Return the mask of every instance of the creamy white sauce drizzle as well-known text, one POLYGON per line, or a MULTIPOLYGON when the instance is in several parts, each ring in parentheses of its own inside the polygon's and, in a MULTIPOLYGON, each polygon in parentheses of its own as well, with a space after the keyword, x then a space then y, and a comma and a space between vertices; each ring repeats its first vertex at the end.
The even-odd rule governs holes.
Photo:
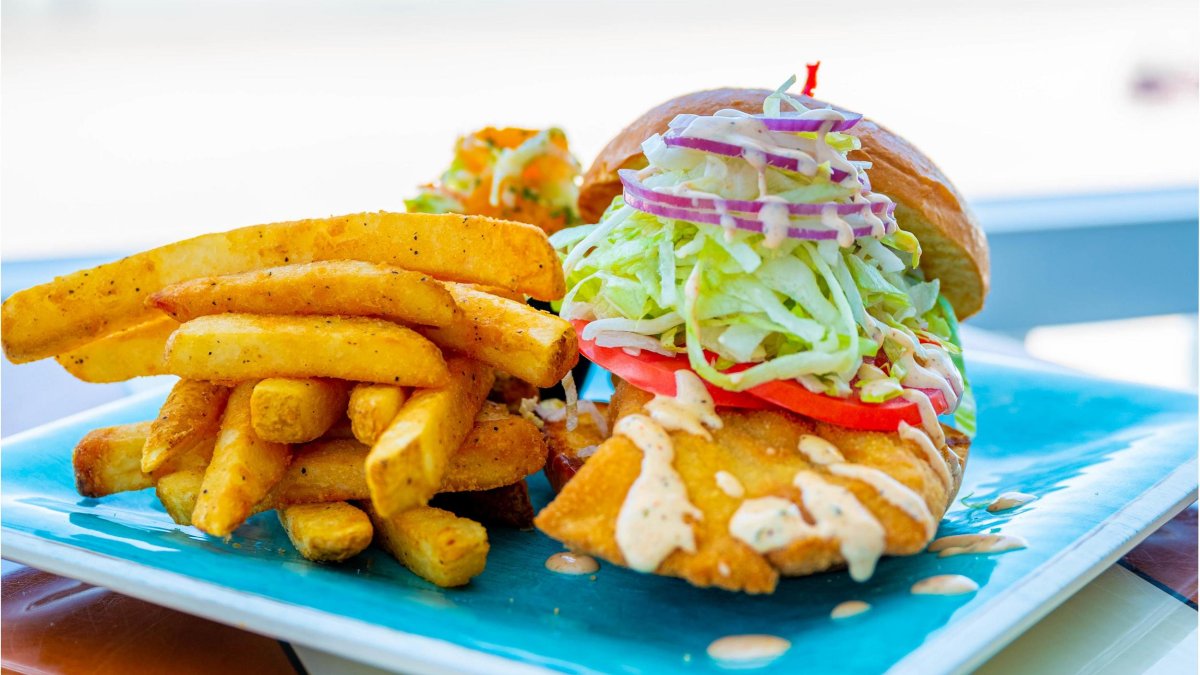
POLYGON ((722 470, 717 472, 713 475, 718 488, 727 495, 734 498, 740 498, 744 496, 745 492, 744 487, 738 479, 727 471, 722 470))
POLYGON ((715 661, 740 667, 749 667, 757 665, 765 665, 787 652, 791 646, 791 642, 781 637, 770 635, 734 635, 720 638, 710 643, 706 650, 709 657, 715 661))
POLYGON ((591 556, 569 552, 560 552, 549 557, 544 564, 547 569, 554 572, 567 575, 586 575, 596 573, 599 568, 598 562, 591 556))
POLYGON ((856 464, 845 463, 844 456, 832 443, 820 437, 806 434, 800 437, 798 448, 813 464, 826 467, 832 474, 857 480, 873 487, 884 500, 903 511, 923 526, 926 532, 926 537, 932 537, 936 529, 936 523, 923 498, 906 486, 885 473, 874 468, 856 464))
POLYGON ((942 537, 933 541, 928 548, 929 552, 939 553, 939 557, 945 557, 964 554, 992 554, 1024 549, 1028 547, 1028 543, 1024 538, 1014 535, 992 534, 964 534, 942 537))
POLYGON ((783 548, 802 537, 811 536, 822 536, 817 528, 805 521, 798 506, 790 500, 774 496, 767 496, 744 500, 732 517, 729 524, 730 535, 745 543, 758 553, 764 553, 783 548))
POLYGON ((645 415, 633 414, 619 420, 613 432, 632 441, 643 453, 641 472, 631 487, 619 512, 616 524, 616 541, 629 567, 642 572, 653 572, 668 555, 679 548, 690 553, 696 550, 694 533, 689 519, 700 520, 703 513, 689 501, 685 485, 673 466, 674 450, 670 436, 659 424, 645 415))
POLYGON ((864 581, 870 578, 885 546, 885 533, 881 525, 867 509, 846 489, 829 483, 816 473, 801 471, 795 476, 794 483, 803 492, 801 497, 804 508, 815 519, 817 531, 826 539, 838 539, 840 552, 847 565, 850 576, 857 581, 864 581))
POLYGON ((923 429, 936 449, 945 446, 945 436, 929 397, 922 391, 915 389, 906 389, 900 394, 902 398, 916 404, 920 414, 923 429))
POLYGON ((825 465, 844 462, 844 457, 838 449, 829 441, 818 436, 807 434, 799 436, 798 449, 812 463, 818 465, 825 465))
POLYGON ((1013 509, 1019 507, 1036 500, 1037 496, 1016 491, 1009 491, 1001 494, 987 506, 987 511, 992 512, 998 512, 1013 509))
POLYGON ((960 575, 948 574, 932 576, 917 582, 911 587, 911 593, 915 595, 936 595, 947 596, 960 595, 974 592, 979 589, 978 584, 970 578, 960 575))
POLYGON ((830 615, 831 618, 837 620, 849 618, 865 613, 871 609, 871 605, 862 601, 853 600, 843 602, 834 607, 830 615))
POLYGON ((788 238, 790 223, 790 219, 786 201, 767 200, 759 212, 758 217, 763 226, 764 239, 763 243, 766 248, 771 249, 777 248, 788 238))
POLYGON ((651 418, 665 429, 682 431, 711 440, 709 429, 718 429, 722 427, 722 422, 715 409, 715 405, 710 392, 698 375, 688 369, 682 369, 675 372, 676 391, 675 396, 656 395, 645 407, 651 418))
POLYGON ((912 490, 889 475, 874 468, 860 465, 843 463, 829 466, 829 470, 832 474, 854 479, 867 484, 874 488, 883 500, 896 507, 923 526, 926 538, 932 537, 936 530, 936 522, 925 501, 912 490))
POLYGON ((838 245, 844 248, 848 248, 854 244, 855 236, 853 229, 850 224, 837 213, 837 208, 831 205, 824 208, 821 213, 821 223, 825 226, 837 232, 837 240, 838 245))
POLYGON ((920 429, 901 421, 898 427, 898 435, 903 439, 914 443, 925 455, 928 462, 947 489, 953 485, 953 479, 947 461, 943 455, 933 443, 929 436, 920 429))

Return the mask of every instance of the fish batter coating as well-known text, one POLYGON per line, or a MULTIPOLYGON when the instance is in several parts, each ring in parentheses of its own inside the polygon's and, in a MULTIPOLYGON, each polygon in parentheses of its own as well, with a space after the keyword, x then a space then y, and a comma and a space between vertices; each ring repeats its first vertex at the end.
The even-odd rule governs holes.
MULTIPOLYGON (((674 467, 687 487, 688 498, 704 515, 691 523, 696 539, 696 552, 674 551, 658 566, 657 574, 682 578, 697 586, 755 593, 773 593, 780 576, 801 576, 838 568, 845 564, 837 539, 802 537, 782 548, 761 554, 730 533, 730 520, 744 499, 771 496, 787 499, 799 506, 806 520, 813 522, 793 481, 798 471, 817 471, 828 483, 848 489, 878 520, 886 533, 884 555, 910 555, 924 550, 934 529, 880 496, 876 488, 857 479, 835 475, 810 461, 798 448, 801 435, 816 435, 836 445, 848 463, 878 469, 910 489, 924 501, 936 524, 945 513, 958 490, 970 443, 965 436, 947 427, 947 450, 942 452, 950 468, 951 483, 946 484, 917 444, 901 439, 897 433, 855 431, 782 411, 749 411, 722 409, 723 427, 714 431, 712 440, 681 432, 670 432, 675 448, 674 467), (743 490, 729 490, 732 480, 715 478, 720 471, 732 476, 743 490)), ((641 471, 642 453, 629 439, 618 436, 608 438, 535 520, 536 527, 572 549, 624 566, 625 560, 616 540, 616 521, 629 489, 641 471)), ((612 421, 642 411, 652 395, 619 381, 609 411, 612 421)))

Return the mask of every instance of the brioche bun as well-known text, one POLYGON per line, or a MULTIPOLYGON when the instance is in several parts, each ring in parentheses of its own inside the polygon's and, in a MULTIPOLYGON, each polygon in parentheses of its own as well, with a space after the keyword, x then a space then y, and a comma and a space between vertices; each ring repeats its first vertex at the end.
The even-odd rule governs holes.
MULTIPOLYGON (((928 279, 941 279, 941 292, 950 302, 961 320, 980 311, 989 286, 990 263, 985 235, 959 193, 932 161, 907 141, 875 122, 866 118, 847 132, 861 139, 862 149, 851 153, 849 158, 873 162, 868 172, 873 189, 897 202, 896 217, 901 227, 917 236, 923 248, 920 266, 928 279)), ((596 222, 622 188, 617 171, 624 168, 642 169, 647 163, 640 146, 650 135, 666 132, 669 122, 681 112, 708 116, 723 108, 759 113, 770 90, 725 88, 693 93, 667 101, 642 115, 608 143, 585 174, 579 197, 579 207, 585 222, 596 222)), ((818 108, 830 105, 801 95, 801 102, 818 108)))

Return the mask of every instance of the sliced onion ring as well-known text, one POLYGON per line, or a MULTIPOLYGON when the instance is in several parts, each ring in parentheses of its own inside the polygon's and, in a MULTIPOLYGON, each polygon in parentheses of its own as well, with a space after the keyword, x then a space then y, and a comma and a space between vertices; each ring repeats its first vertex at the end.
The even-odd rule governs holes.
MULTIPOLYGON (((670 133, 663 136, 663 143, 669 146, 686 148, 736 158, 745 157, 747 153, 759 152, 764 156, 767 165, 808 176, 815 175, 818 164, 813 158, 811 165, 801 166, 801 161, 795 158, 760 151, 734 144, 711 140, 703 138, 680 136, 670 133)), ((836 183, 841 183, 850 175, 846 172, 838 169, 831 169, 831 180, 836 183)))
POLYGON ((827 131, 841 132, 852 128, 864 118, 861 114, 853 113, 836 113, 842 116, 841 120, 829 118, 825 119, 817 117, 808 118, 784 115, 771 117, 756 115, 754 117, 761 120, 770 131, 796 132, 813 132, 820 131, 823 125, 833 122, 827 131))
MULTIPOLYGON (((723 216, 718 213, 671 206, 642 199, 626 190, 624 196, 625 203, 633 209, 661 217, 725 227, 727 223, 739 229, 760 233, 764 231, 764 224, 756 219, 749 219, 728 215, 723 216)), ((787 236, 791 238, 813 240, 837 240, 839 232, 833 229, 818 229, 789 227, 787 236)), ((869 226, 852 228, 855 238, 870 236, 873 229, 869 226)))
MULTIPOLYGON (((618 173, 627 195, 631 194, 639 199, 671 206, 723 212, 759 213, 768 202, 756 200, 742 200, 689 197, 671 194, 648 187, 638 180, 635 171, 630 169, 621 169, 618 173)), ((874 202, 861 204, 830 202, 820 203, 787 203, 787 210, 790 215, 820 217, 828 207, 834 207, 839 216, 861 214, 868 210, 878 215, 891 216, 895 208, 895 204, 891 202, 874 202)))

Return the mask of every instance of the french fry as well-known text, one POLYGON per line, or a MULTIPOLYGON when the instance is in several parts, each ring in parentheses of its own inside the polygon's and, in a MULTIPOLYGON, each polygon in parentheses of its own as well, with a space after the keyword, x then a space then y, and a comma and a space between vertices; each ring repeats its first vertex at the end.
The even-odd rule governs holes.
POLYGON ((342 380, 315 378, 294 379, 286 378, 269 378, 260 381, 255 385, 251 398, 251 420, 256 435, 263 440, 282 443, 295 444, 311 441, 322 436, 345 414, 349 393, 350 384, 342 380))
POLYGON ((464 585, 484 570, 489 546, 486 529, 476 522, 433 507, 420 506, 386 518, 365 501, 363 505, 374 526, 378 543, 415 574, 441 587, 455 587, 464 585))
POLYGON ((170 473, 161 477, 156 484, 156 494, 168 514, 175 523, 187 526, 192 524, 192 518, 205 476, 205 468, 191 468, 170 473))
POLYGON ((395 418, 407 398, 405 390, 398 386, 360 383, 355 386, 350 394, 347 413, 349 417, 354 437, 364 444, 372 445, 395 418))
POLYGON ((367 477, 372 501, 381 514, 389 516, 426 503, 442 484, 450 457, 466 438, 494 380, 492 369, 478 362, 457 356, 448 362, 450 374, 447 384, 439 388, 417 391, 404 405, 392 423, 373 446, 366 463, 367 477))
POLYGON ((269 316, 224 314, 200 317, 181 325, 167 343, 167 371, 185 378, 229 382, 272 377, 324 377, 422 387, 436 386, 446 381, 448 374, 440 350, 427 340, 411 330, 390 322, 368 318, 269 316))
POLYGON ((457 313, 457 307, 443 284, 430 275, 389 266, 350 260, 340 260, 291 265, 238 274, 194 279, 170 286, 151 295, 146 301, 181 323, 201 316, 224 313, 243 313, 273 315, 332 315, 373 316, 398 322, 434 326, 448 325, 457 313))
POLYGON ((430 506, 450 511, 458 516, 471 519, 489 527, 494 526, 521 529, 533 529, 534 511, 526 481, 523 479, 510 485, 483 491, 440 493, 431 500, 430 506))
POLYGON ((288 505, 366 499, 369 494, 365 471, 365 461, 370 448, 352 439, 340 440, 322 440, 299 446, 294 451, 292 461, 282 477, 259 506, 260 510, 284 507, 288 505))
POLYGON ((157 417, 151 425, 141 453, 141 469, 148 474, 154 472, 171 459, 212 438, 219 428, 231 390, 227 387, 205 381, 182 379, 174 385, 157 417))
POLYGON ((252 513, 254 507, 284 474, 291 459, 291 452, 288 445, 259 440, 254 433, 251 422, 251 398, 255 382, 244 382, 236 387, 231 394, 223 418, 211 462, 206 470, 201 489, 191 520, 194 525, 208 534, 222 537, 228 535, 252 513))
MULTIPOLYGON (((119 492, 137 490, 156 485, 160 499, 177 523, 189 524, 204 471, 212 455, 216 432, 150 474, 141 471, 140 461, 150 422, 94 430, 79 445, 73 458, 78 487, 82 496, 100 497, 119 492)), ((474 427, 450 460, 439 492, 485 491, 511 484, 541 469, 547 454, 536 429, 525 419, 503 414, 496 404, 488 404, 477 418, 474 427)), ((371 448, 351 438, 324 439, 295 447, 292 460, 282 477, 255 508, 255 512, 297 504, 369 499, 364 463, 371 448)))
POLYGON ((139 490, 153 485, 152 477, 142 472, 140 464, 143 446, 152 422, 142 422, 133 424, 96 429, 85 435, 75 447, 72 460, 77 490, 81 496, 96 498, 120 492, 139 490))
POLYGON ((365 512, 344 501, 299 505, 281 509, 276 511, 289 539, 300 554, 308 560, 319 562, 340 562, 357 555, 371 543, 374 532, 371 520, 365 512))
POLYGON ((205 466, 211 456, 215 439, 215 433, 197 442, 165 463, 152 475, 141 470, 142 449, 151 427, 152 422, 141 422, 92 430, 76 445, 72 460, 77 490, 83 496, 97 498, 120 492, 140 490, 152 486, 159 478, 172 472, 205 466))
POLYGON ((476 420, 474 426, 458 449, 450 458, 439 492, 456 492, 489 490, 513 483, 542 469, 547 456, 546 446, 541 433, 530 421, 509 414, 501 404, 486 402, 476 420))
POLYGON ((566 292, 560 264, 543 231, 531 225, 488 218, 450 214, 405 214, 380 212, 261 225, 195 237, 61 277, 42 285, 14 293, 0 308, 0 341, 7 357, 17 364, 68 352, 98 338, 152 319, 157 311, 144 305, 145 297, 175 283, 201 277, 239 273, 292 263, 347 259, 391 265, 451 280, 492 285, 522 292, 542 300, 554 300, 566 292))
POLYGON ((166 341, 179 325, 173 318, 160 316, 140 324, 103 337, 64 354, 54 357, 65 370, 82 381, 96 383, 107 383, 123 381, 143 376, 160 375, 166 373, 164 357, 166 341))
POLYGON ((421 333, 441 347, 459 352, 540 387, 548 387, 558 383, 578 361, 578 346, 575 332, 570 323, 559 317, 518 302, 479 291, 462 284, 450 283, 447 287, 461 311, 461 316, 446 326, 419 329, 421 333))

